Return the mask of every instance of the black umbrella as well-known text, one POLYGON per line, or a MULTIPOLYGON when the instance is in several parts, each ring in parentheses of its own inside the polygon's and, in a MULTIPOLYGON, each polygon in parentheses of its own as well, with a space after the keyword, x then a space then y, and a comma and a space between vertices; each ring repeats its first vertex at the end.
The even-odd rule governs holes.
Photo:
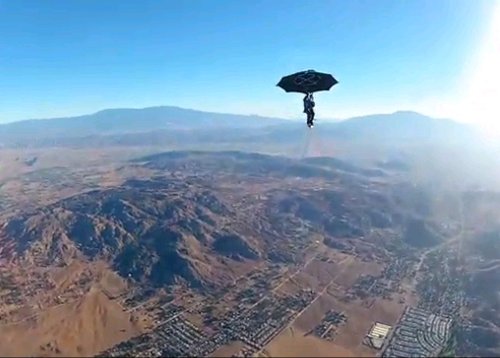
POLYGON ((287 92, 311 93, 321 91, 328 91, 330 88, 339 82, 330 74, 317 72, 313 70, 308 70, 299 72, 283 77, 277 85, 287 92))

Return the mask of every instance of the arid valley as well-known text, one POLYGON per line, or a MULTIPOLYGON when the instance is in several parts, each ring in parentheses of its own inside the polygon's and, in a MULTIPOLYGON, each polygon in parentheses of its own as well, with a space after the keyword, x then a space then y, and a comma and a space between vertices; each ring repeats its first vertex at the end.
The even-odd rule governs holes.
POLYGON ((0 151, 0 354, 6 356, 180 355, 211 356, 372 356, 416 350, 423 354, 491 355, 499 353, 498 306, 500 193, 471 188, 458 190, 415 181, 407 165, 397 162, 380 162, 357 166, 331 156, 305 155, 300 158, 234 150, 171 150, 127 145, 94 148, 76 147, 5 148, 0 151), (390 327, 388 335, 378 339, 369 333, 378 325, 390 327), (415 334, 415 345, 406 344, 405 335, 415 334))

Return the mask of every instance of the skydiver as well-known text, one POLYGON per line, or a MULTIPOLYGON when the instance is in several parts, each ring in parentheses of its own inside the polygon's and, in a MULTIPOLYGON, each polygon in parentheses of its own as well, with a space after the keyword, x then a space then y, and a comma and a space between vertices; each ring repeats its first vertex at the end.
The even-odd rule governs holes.
POLYGON ((314 125, 313 123, 315 114, 314 109, 313 109, 315 105, 314 100, 312 93, 307 93, 303 100, 304 104, 304 110, 303 112, 307 114, 307 124, 309 128, 313 127, 314 125))

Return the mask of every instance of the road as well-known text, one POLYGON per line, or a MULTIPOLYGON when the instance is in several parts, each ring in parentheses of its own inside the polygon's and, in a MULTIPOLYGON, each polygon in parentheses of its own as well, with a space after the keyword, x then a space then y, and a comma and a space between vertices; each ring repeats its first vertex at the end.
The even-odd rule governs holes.
POLYGON ((156 329, 169 322, 173 320, 181 315, 186 311, 184 310, 182 310, 180 311, 171 317, 168 318, 163 321, 159 322, 155 327, 155 329, 156 329))
POLYGON ((271 343, 273 339, 287 329, 293 326, 297 319, 318 300, 328 289, 342 273, 352 265, 353 257, 349 256, 341 260, 339 264, 347 263, 347 265, 342 268, 329 282, 318 294, 310 303, 294 316, 292 320, 288 324, 284 326, 278 331, 269 342, 264 345, 259 351, 254 354, 254 357, 257 357, 265 348, 265 347, 271 343))
MULTIPOLYGON (((430 248, 424 251, 420 257, 420 259, 414 270, 418 273, 421 269, 422 265, 425 260, 431 253, 451 244, 458 241, 458 256, 461 261, 463 258, 463 245, 465 229, 465 221, 463 203, 462 198, 460 198, 459 203, 460 229, 458 233, 451 238, 447 240, 443 236, 443 241, 438 245, 430 248)), ((395 325, 390 331, 388 336, 385 340, 383 347, 380 351, 380 355, 382 355, 387 347, 392 338, 392 337, 398 326, 399 325, 395 325)), ((412 287, 415 288, 417 281, 417 276, 416 274, 412 281, 412 287)), ((461 305, 463 306, 463 301, 461 305)))
MULTIPOLYGON (((250 307, 249 310, 253 309, 254 308, 263 301, 269 296, 276 292, 278 290, 285 284, 292 279, 306 268, 313 260, 317 258, 317 254, 315 255, 314 255, 308 260, 292 274, 293 275, 288 276, 281 281, 280 284, 273 288, 268 295, 266 295, 259 300, 250 307)), ((307 251, 315 244, 311 244, 304 250, 307 251)))
MULTIPOLYGON (((421 269, 423 263, 429 254, 438 250, 459 240, 459 244, 458 255, 461 260, 463 257, 463 241, 464 231, 465 225, 463 203, 461 198, 459 204, 460 220, 460 231, 453 237, 447 240, 445 237, 442 237, 443 241, 438 245, 430 248, 424 251, 420 257, 418 264, 416 265, 415 272, 419 272, 421 269)), ((416 276, 415 276, 413 284, 415 284, 416 276)))
POLYGON ((41 315, 41 314, 47 310, 52 310, 62 306, 70 304, 76 301, 72 301, 70 302, 69 302, 58 304, 44 308, 42 311, 38 312, 26 317, 16 321, 4 323, 0 325, 0 327, 10 326, 19 324, 28 320, 36 318, 41 315))

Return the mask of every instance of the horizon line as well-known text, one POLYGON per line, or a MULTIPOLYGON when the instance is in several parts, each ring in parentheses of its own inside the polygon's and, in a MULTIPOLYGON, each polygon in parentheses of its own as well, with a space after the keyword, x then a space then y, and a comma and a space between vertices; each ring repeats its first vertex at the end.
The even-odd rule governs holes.
MULTIPOLYGON (((70 119, 88 116, 92 116, 102 112, 122 110, 138 110, 136 111, 158 108, 166 108, 205 113, 209 114, 230 115, 246 117, 257 117, 268 120, 277 120, 294 122, 303 120, 302 118, 296 117, 297 118, 278 117, 252 113, 236 113, 218 112, 207 110, 183 107, 172 105, 153 105, 155 106, 139 107, 117 107, 105 108, 89 113, 54 117, 21 119, 10 121, 0 122, 0 126, 8 125, 25 122, 58 120, 63 119, 70 119)), ((385 112, 377 112, 353 115, 340 118, 334 118, 328 117, 324 118, 320 117, 315 118, 330 122, 340 122, 353 119, 371 116, 384 115, 393 115, 399 113, 412 113, 435 119, 450 120, 460 123, 467 124, 467 122, 463 122, 455 119, 434 117, 415 110, 404 109, 385 112)))

